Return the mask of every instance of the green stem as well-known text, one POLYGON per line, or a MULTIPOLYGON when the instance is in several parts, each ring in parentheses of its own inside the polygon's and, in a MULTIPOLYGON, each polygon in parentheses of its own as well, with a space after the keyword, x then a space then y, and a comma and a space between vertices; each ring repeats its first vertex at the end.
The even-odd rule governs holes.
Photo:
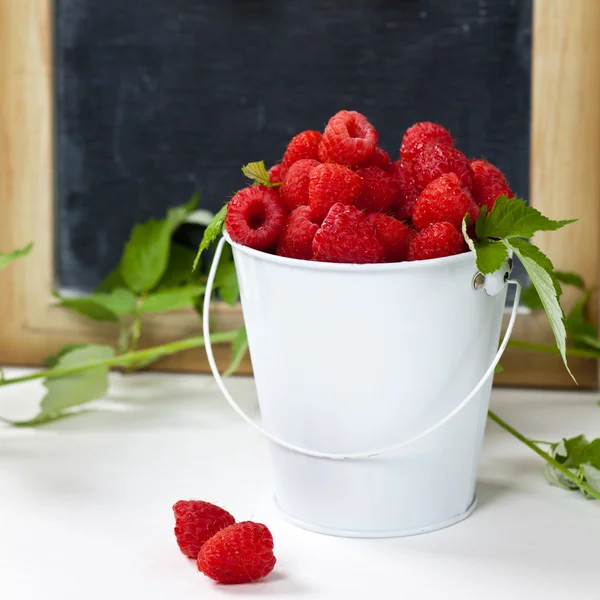
POLYGON ((575 483, 579 488, 598 500, 600 500, 600 493, 585 483, 580 481, 576 474, 574 474, 548 454, 542 450, 532 441, 528 439, 505 422, 493 412, 490 410, 488 413, 489 418, 496 423, 506 431, 518 439, 546 461, 567 478, 575 483))
MULTIPOLYGON (((560 351, 556 346, 550 345, 545 345, 516 340, 510 340, 507 345, 510 346, 527 350, 560 355, 560 351)), ((567 356, 586 358, 599 359, 600 357, 600 352, 596 351, 570 347, 567 347, 566 352, 567 356)))
MULTIPOLYGON (((128 353, 132 353, 136 352, 139 341, 141 335, 142 323, 142 316, 138 309, 135 314, 134 320, 131 326, 130 331, 130 336, 129 347, 127 351, 128 353)), ((133 372, 136 368, 136 364, 132 361, 126 368, 127 373, 133 372)))
MULTIPOLYGON (((204 346, 204 337, 197 336, 162 345, 101 360, 68 367, 57 367, 14 378, 0 380, 0 387, 7 385, 49 377, 54 378, 74 374, 98 367, 112 367, 126 365, 133 361, 155 360, 164 356, 185 350, 204 346)), ((232 342, 238 334, 238 330, 216 333, 210 336, 211 343, 215 344, 220 343, 232 342)))

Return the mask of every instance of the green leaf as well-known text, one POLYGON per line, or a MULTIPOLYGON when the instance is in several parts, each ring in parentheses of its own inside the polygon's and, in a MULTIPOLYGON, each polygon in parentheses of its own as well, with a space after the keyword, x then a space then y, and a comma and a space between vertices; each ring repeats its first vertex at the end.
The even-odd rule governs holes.
POLYGON ((543 308, 543 306, 539 296, 534 286, 530 285, 523 290, 521 296, 521 302, 526 306, 532 310, 535 310, 543 308))
POLYGON ((600 492, 600 469, 597 468, 589 464, 583 464, 581 468, 585 477, 586 481, 592 488, 598 492, 600 492))
POLYGON ((121 275, 129 288, 134 291, 140 293, 150 290, 159 282, 167 267, 171 240, 171 236, 177 227, 184 222, 187 215, 194 208, 196 200, 192 199, 188 204, 170 209, 165 219, 161 220, 151 220, 145 223, 135 225, 125 246, 120 268, 121 275))
POLYGON ((584 435, 580 435, 573 438, 567 439, 563 439, 559 442, 551 446, 555 459, 567 468, 573 468, 578 467, 582 462, 582 458, 586 450, 589 445, 588 441, 584 435))
POLYGON ((557 280, 562 283, 573 286, 582 290, 586 289, 585 283, 582 277, 578 274, 573 272, 555 271, 555 275, 557 280))
POLYGON ((227 212, 227 204, 225 204, 215 216, 207 227, 204 233, 203 238, 200 243, 191 271, 195 271, 198 265, 201 256, 204 250, 205 250, 218 238, 222 231, 227 212))
MULTIPOLYGON (((566 285, 570 285, 582 290, 585 289, 585 283, 581 277, 581 276, 575 273, 559 271, 555 271, 554 274, 557 281, 566 285)), ((533 310, 539 309, 543 307, 540 299, 534 287, 531 285, 524 289, 521 296, 521 300, 523 304, 533 310)))
POLYGON ((580 460, 582 464, 588 464, 593 466, 598 469, 600 469, 600 438, 596 438, 587 445, 581 452, 580 456, 580 460))
POLYGON ((581 337, 586 339, 590 337, 595 339, 597 336, 597 331, 595 326, 586 319, 585 310, 591 294, 591 290, 585 293, 581 300, 574 305, 567 315, 565 323, 568 335, 576 340, 581 337))
POLYGON ((492 273, 499 269, 508 257, 508 251, 501 241, 471 239, 467 230, 469 223, 468 213, 463 220, 462 225, 462 232, 465 240, 471 251, 475 252, 477 267, 482 274, 492 273))
POLYGON ((242 173, 248 178, 253 180, 256 184, 268 187, 275 187, 281 185, 281 183, 276 183, 272 184, 270 180, 270 176, 266 168, 264 161, 258 161, 256 162, 252 162, 242 167, 242 173))
POLYGON ((55 367, 63 356, 72 351, 78 349, 83 348, 88 346, 88 344, 76 343, 68 344, 61 348, 56 354, 48 356, 44 360, 44 364, 51 368, 55 367))
MULTIPOLYGON (((41 403, 40 412, 35 418, 29 421, 14 423, 23 426, 42 424, 65 416, 75 408, 85 403, 104 397, 108 388, 108 367, 94 367, 87 370, 66 376, 58 377, 49 377, 43 382, 48 391, 41 403)), ((72 367, 109 359, 114 356, 114 349, 108 346, 98 345, 90 345, 72 350, 60 358, 57 367, 72 367)))
POLYGON ((482 211, 476 222, 476 232, 478 239, 492 238, 505 239, 516 237, 530 238, 538 231, 547 231, 556 230, 574 222, 574 220, 553 221, 544 216, 536 209, 527 205, 524 200, 516 199, 509 199, 504 195, 497 199, 493 209, 487 214, 482 211))
POLYGON ((83 297, 79 298, 61 298, 59 304, 60 306, 74 311, 92 320, 99 321, 117 322, 119 319, 117 315, 111 310, 102 304, 90 299, 87 297, 83 297))
POLYGON ((200 274, 192 272, 192 266, 196 253, 192 249, 172 241, 167 267, 160 281, 152 290, 153 293, 163 290, 190 284, 199 284, 201 278, 200 274))
POLYGON ((197 285, 184 286, 184 287, 169 289, 165 289, 159 292, 153 293, 145 297, 142 301, 140 308, 140 312, 163 312, 190 307, 194 304, 195 300, 204 293, 206 287, 197 285))
POLYGON ((113 292, 112 291, 118 288, 127 288, 127 285, 121 274, 120 267, 121 266, 117 266, 108 274, 96 290, 96 292, 103 293, 113 292))
POLYGON ((0 270, 1 270, 16 259, 23 257, 29 254, 33 247, 33 243, 31 242, 24 247, 5 253, 0 253, 0 270))
POLYGON ((228 245, 224 250, 215 278, 214 288, 219 292, 220 298, 232 307, 237 303, 239 296, 239 286, 235 266, 232 255, 231 249, 228 245))
POLYGON ((245 327, 242 327, 238 332, 238 334, 232 343, 232 352, 231 361, 229 366, 224 373, 223 376, 228 376, 236 372, 240 364, 248 349, 248 344, 247 335, 245 327))
POLYGON ((563 312, 559 303, 560 285, 553 276, 553 267, 551 261, 533 244, 519 238, 514 238, 503 241, 507 248, 512 250, 520 259, 529 276, 531 283, 536 289, 549 320, 560 354, 567 369, 572 378, 574 378, 567 364, 566 351, 566 331, 563 312))
POLYGON ((97 293, 87 296, 88 300, 102 306, 111 311, 115 314, 120 316, 134 313, 136 309, 136 296, 129 290, 122 288, 118 288, 109 293, 97 293))

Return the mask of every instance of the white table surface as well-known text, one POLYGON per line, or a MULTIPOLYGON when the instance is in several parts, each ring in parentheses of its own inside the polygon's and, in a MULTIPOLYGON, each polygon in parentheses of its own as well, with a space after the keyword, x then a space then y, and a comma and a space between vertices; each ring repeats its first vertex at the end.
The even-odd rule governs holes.
MULTIPOLYGON (((109 400, 97 404, 95 411, 33 430, 18 430, 0 426, 0 598, 8 600, 89 600, 104 599, 183 600, 237 597, 258 598, 423 599, 548 600, 569 598, 600 599, 599 573, 600 504, 547 485, 541 474, 542 463, 531 451, 492 423, 488 424, 478 486, 479 506, 468 520, 447 529, 416 537, 382 540, 343 539, 306 532, 281 520, 271 502, 271 476, 267 445, 228 408, 210 377, 143 374, 126 377, 114 376, 109 400), (239 586, 218 586, 196 571, 194 564, 181 555, 174 541, 171 506, 177 500, 192 497, 209 500, 224 506, 240 520, 251 519, 266 523, 274 534, 277 563, 275 571, 261 583, 239 586)), ((495 391, 492 406, 502 417, 532 437, 551 440, 584 432, 593 437, 600 435, 600 394, 509 391, 495 391)), ((40 381, 0 388, 0 415, 13 418, 31 417, 43 392, 40 381)), ((252 380, 237 378, 230 385, 256 413, 252 380)))

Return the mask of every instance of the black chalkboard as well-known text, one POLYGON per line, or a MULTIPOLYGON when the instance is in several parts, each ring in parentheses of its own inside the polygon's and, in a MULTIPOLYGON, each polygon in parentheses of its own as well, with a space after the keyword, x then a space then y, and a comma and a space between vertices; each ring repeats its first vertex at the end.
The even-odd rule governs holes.
POLYGON ((215 210, 244 183, 239 166, 251 160, 277 161, 291 135, 306 128, 321 129, 330 115, 342 108, 363 111, 380 131, 381 145, 396 157, 403 129, 418 120, 435 120, 449 127, 464 152, 494 161, 508 176, 516 192, 528 195, 532 0, 138 0, 55 0, 57 282, 62 288, 93 289, 115 263, 132 224, 164 213, 167 207, 185 202, 197 188, 202 192, 203 206, 215 210))

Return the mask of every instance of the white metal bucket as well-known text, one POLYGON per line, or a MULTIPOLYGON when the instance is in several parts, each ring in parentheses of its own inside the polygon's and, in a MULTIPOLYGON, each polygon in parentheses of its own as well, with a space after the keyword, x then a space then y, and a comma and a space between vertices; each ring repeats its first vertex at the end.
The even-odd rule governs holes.
POLYGON ((358 537, 388 537, 422 533, 445 527, 466 518, 474 508, 476 474, 484 431, 493 373, 513 329, 521 284, 509 279, 510 260, 495 274, 484 277, 478 273, 473 253, 420 262, 357 265, 310 262, 275 256, 235 244, 225 235, 218 246, 207 283, 209 298, 224 242, 231 244, 239 281, 241 297, 263 426, 256 425, 231 398, 218 372, 210 343, 209 302, 205 303, 203 323, 208 358, 219 387, 234 410, 271 440, 276 502, 284 517, 302 527, 322 533, 358 537), (504 341, 497 349, 508 282, 517 285, 515 303, 504 341))

